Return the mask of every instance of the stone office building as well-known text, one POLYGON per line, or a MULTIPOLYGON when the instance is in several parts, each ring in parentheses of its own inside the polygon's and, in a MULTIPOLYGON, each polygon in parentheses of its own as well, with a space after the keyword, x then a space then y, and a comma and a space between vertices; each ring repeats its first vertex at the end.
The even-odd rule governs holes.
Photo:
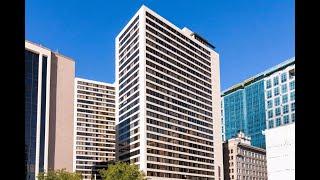
POLYGON ((230 139, 223 144, 224 162, 224 179, 227 180, 267 180, 267 173, 266 152, 264 149, 253 146, 251 146, 251 139, 244 134, 243 132, 239 132, 235 138, 230 139))

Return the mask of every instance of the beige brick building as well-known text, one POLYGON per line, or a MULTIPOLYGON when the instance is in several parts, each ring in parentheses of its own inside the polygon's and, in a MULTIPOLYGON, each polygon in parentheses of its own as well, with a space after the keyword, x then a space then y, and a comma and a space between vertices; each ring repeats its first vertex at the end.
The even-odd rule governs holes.
POLYGON ((247 137, 240 131, 235 138, 230 139, 223 144, 224 164, 224 179, 227 180, 267 180, 267 173, 266 154, 265 150, 251 145, 251 138, 247 137))
POLYGON ((214 46, 198 35, 187 28, 179 28, 147 7, 142 6, 116 38, 116 125, 117 129, 116 148, 116 159, 121 161, 135 163, 151 180, 176 179, 223 180, 222 146, 220 112, 220 75, 219 54, 214 50, 214 46))
POLYGON ((74 123, 75 121, 74 160, 74 171, 81 173, 84 180, 101 179, 100 175, 97 170, 107 167, 107 163, 115 159, 115 105, 115 85, 102 82, 79 78, 75 78, 75 110, 75 116, 74 123))

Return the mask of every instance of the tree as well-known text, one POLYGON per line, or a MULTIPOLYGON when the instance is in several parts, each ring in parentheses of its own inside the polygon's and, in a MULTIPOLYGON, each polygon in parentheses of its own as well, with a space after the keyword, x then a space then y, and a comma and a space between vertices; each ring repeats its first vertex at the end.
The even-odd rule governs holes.
POLYGON ((82 175, 79 173, 77 173, 67 172, 66 169, 62 169, 60 170, 55 170, 57 171, 51 170, 50 169, 47 173, 43 172, 39 173, 37 177, 38 177, 38 180, 82 180, 82 175))
POLYGON ((141 172, 138 167, 138 166, 134 164, 130 164, 122 162, 117 162, 108 165, 107 169, 103 169, 99 170, 99 172, 103 180, 144 180, 146 179, 145 175, 142 170, 141 172))

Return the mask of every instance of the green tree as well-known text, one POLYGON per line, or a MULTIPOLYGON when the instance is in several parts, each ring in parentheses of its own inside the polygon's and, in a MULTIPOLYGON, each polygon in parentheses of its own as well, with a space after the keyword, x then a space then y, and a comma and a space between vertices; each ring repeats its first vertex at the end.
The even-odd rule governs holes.
POLYGON ((38 180, 82 180, 82 175, 78 173, 74 173, 68 172, 64 169, 60 169, 62 170, 55 170, 57 171, 51 170, 50 169, 47 173, 43 172, 39 173, 37 177, 38 177, 38 180))
POLYGON ((108 165, 107 169, 103 169, 99 170, 99 172, 103 180, 144 180, 146 179, 145 174, 141 171, 139 170, 138 166, 134 164, 130 164, 122 162, 117 162, 108 165))

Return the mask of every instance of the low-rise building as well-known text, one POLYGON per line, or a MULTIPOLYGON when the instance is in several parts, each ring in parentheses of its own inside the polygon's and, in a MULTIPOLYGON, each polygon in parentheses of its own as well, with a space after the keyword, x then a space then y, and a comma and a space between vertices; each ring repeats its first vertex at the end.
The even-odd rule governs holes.
POLYGON ((251 138, 247 137, 243 132, 239 132, 235 138, 230 139, 223 144, 224 164, 224 179, 227 180, 267 180, 267 173, 266 152, 264 149, 256 147, 251 145, 251 138))

